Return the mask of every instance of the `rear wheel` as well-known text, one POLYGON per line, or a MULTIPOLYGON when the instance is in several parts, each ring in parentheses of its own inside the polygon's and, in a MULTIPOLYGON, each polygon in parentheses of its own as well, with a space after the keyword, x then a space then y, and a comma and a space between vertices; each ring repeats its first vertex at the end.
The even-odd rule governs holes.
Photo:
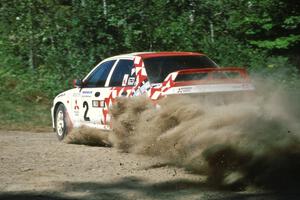
POLYGON ((56 133, 59 140, 63 140, 64 138, 68 133, 69 129, 68 124, 69 126, 69 118, 67 114, 65 106, 62 104, 60 104, 57 109, 55 116, 55 121, 56 133))

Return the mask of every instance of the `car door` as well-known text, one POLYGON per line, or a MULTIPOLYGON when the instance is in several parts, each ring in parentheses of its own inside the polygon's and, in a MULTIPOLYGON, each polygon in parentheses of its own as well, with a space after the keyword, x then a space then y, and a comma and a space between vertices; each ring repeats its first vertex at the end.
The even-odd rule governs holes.
POLYGON ((97 67, 93 70, 83 82, 83 86, 80 91, 80 102, 78 102, 80 109, 80 118, 81 124, 97 128, 103 128, 103 119, 102 112, 105 105, 104 99, 110 91, 110 88, 106 86, 107 79, 113 67, 116 63, 116 60, 110 60, 102 63, 97 67))

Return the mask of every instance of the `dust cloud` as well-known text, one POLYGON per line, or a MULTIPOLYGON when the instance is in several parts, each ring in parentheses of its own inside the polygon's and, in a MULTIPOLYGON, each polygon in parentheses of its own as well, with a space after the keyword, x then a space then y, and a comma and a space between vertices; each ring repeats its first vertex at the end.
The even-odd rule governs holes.
POLYGON ((193 96, 169 96, 159 101, 157 107, 144 97, 132 98, 120 98, 110 111, 113 117, 114 132, 109 138, 113 145, 122 150, 128 152, 153 156, 158 156, 165 159, 166 163, 182 167, 192 172, 207 175, 207 181, 210 185, 234 188, 244 188, 248 186, 254 186, 269 189, 289 189, 300 185, 300 140, 299 93, 291 93, 273 85, 264 82, 264 87, 259 88, 254 95, 246 95, 241 98, 234 96, 230 99, 224 96, 201 97, 193 96))
POLYGON ((110 143, 114 146, 125 152, 155 156, 159 156, 168 164, 185 168, 188 172, 201 174, 207 176, 207 183, 215 187, 224 187, 242 189, 253 186, 265 189, 288 189, 295 188, 300 185, 300 108, 299 103, 300 92, 291 92, 264 81, 264 84, 257 84, 255 94, 244 94, 224 96, 191 96, 177 95, 164 98, 155 104, 145 97, 123 98, 117 99, 116 103, 110 110, 113 120, 113 133, 99 135, 99 130, 95 131, 81 130, 82 138, 77 136, 70 139, 71 143, 82 143, 83 138, 90 138, 90 134, 94 137, 91 141, 95 139, 102 144, 110 143))
POLYGON ((108 139, 109 133, 108 131, 103 131, 98 129, 86 127, 84 126, 76 129, 72 129, 71 131, 64 140, 65 143, 74 144, 80 144, 92 146, 111 146, 111 144, 108 139))

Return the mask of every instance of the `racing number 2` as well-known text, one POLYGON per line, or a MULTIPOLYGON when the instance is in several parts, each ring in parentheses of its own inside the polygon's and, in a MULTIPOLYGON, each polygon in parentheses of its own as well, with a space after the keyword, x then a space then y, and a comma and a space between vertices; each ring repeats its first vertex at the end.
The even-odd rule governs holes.
POLYGON ((87 117, 87 115, 89 108, 88 103, 85 101, 83 104, 83 108, 87 107, 86 108, 86 109, 84 113, 84 120, 86 121, 90 121, 90 119, 91 118, 87 117))

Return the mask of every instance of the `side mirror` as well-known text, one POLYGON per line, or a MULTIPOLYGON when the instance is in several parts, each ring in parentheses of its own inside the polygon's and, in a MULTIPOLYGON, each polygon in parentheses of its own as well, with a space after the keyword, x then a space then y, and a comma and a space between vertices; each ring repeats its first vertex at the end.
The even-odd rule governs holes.
POLYGON ((81 88, 83 85, 83 83, 81 79, 74 79, 73 82, 73 87, 76 88, 81 88))

